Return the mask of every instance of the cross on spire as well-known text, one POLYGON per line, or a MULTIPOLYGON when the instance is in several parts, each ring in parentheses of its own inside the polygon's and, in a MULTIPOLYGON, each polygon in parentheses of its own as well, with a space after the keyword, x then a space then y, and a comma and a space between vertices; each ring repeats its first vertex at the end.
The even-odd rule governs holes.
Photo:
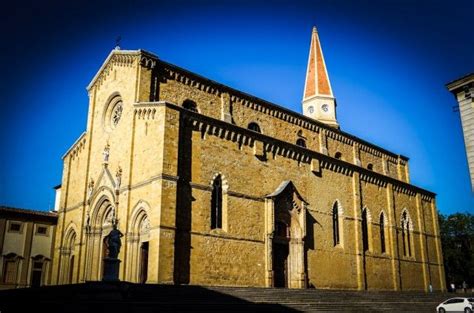
POLYGON ((119 34, 119 36, 117 36, 115 41, 116 43, 115 48, 116 50, 120 50, 121 48, 120 49, 120 45, 122 38, 119 34))

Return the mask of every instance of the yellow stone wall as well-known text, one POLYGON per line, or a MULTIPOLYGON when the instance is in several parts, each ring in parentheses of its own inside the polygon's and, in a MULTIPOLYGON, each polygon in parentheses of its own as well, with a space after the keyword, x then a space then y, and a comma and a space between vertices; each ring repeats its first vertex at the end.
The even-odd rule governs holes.
POLYGON ((271 202, 266 196, 273 193, 283 181, 291 181, 306 202, 305 267, 308 285, 318 288, 378 289, 389 290, 428 290, 429 276, 435 289, 445 289, 434 195, 409 184, 408 165, 405 159, 339 131, 165 63, 142 51, 113 51, 89 87, 89 114, 86 132, 65 155, 53 278, 55 284, 101 279, 101 241, 107 230, 99 208, 104 199, 115 209, 120 230, 125 234, 120 255, 122 262, 120 279, 137 282, 139 269, 137 242, 149 241, 148 283, 185 283, 210 285, 268 286, 268 248, 266 203, 271 202), (223 210, 223 229, 210 229, 210 206, 212 179, 220 173, 226 186, 223 210), (401 246, 401 214, 405 208, 414 224, 411 236, 413 255, 405 258, 401 246), (120 95, 123 105, 122 115, 116 129, 107 129, 104 118, 112 95, 120 95), (332 207, 337 200, 341 208, 341 243, 334 248, 332 233, 332 207), (370 251, 362 254, 361 216, 363 207, 370 212, 370 251), (386 217, 386 253, 381 254, 379 218, 382 209, 386 217), (77 236, 74 249, 66 254, 64 248, 72 228, 77 236), (150 222, 145 234, 136 227, 142 210, 150 222), (179 108, 186 99, 195 100, 199 114, 179 108), (245 129, 250 122, 259 123, 263 134, 258 134, 245 129), (300 136, 306 140, 307 150, 293 145, 300 136), (73 253, 75 258, 72 278, 68 272, 68 261, 73 253), (103 152, 107 143, 110 147, 109 160, 104 164, 103 152), (117 187, 117 170, 122 169, 121 186, 117 187), (342 161, 333 158, 338 150, 343 156, 342 161), (374 165, 373 172, 365 169, 370 162, 374 165), (88 189, 92 179, 95 187, 88 189))

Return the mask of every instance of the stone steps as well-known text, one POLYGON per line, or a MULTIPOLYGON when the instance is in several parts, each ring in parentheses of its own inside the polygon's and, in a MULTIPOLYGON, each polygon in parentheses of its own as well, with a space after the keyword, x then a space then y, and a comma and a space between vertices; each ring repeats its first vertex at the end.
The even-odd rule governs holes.
POLYGON ((83 284, 11 290, 0 291, 0 312, 14 312, 26 310, 27 306, 33 304, 36 310, 52 312, 101 312, 105 311, 118 313, 127 312, 210 312, 332 312, 336 311, 351 312, 385 312, 389 311, 406 312, 434 312, 438 304, 455 295, 444 293, 401 292, 376 291, 362 292, 345 290, 287 289, 261 288, 221 287, 158 285, 141 285, 122 282, 114 283, 91 282, 83 284))

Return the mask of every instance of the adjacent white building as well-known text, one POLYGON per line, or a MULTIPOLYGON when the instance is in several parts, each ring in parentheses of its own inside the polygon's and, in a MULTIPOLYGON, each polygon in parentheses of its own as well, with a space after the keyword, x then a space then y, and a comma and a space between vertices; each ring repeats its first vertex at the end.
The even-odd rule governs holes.
POLYGON ((472 189, 474 193, 474 96, 474 72, 447 84, 446 86, 450 92, 452 92, 459 104, 459 108, 464 136, 469 169, 470 173, 472 189))

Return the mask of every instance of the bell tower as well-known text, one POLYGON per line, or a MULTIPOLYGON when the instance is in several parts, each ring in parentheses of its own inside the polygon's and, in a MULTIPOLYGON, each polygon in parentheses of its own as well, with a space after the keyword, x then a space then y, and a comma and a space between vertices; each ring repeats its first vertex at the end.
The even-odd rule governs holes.
POLYGON ((332 90, 323 55, 318 33, 316 27, 313 27, 308 61, 306 75, 302 105, 304 115, 334 127, 339 128, 336 118, 336 101, 334 96, 332 90))

